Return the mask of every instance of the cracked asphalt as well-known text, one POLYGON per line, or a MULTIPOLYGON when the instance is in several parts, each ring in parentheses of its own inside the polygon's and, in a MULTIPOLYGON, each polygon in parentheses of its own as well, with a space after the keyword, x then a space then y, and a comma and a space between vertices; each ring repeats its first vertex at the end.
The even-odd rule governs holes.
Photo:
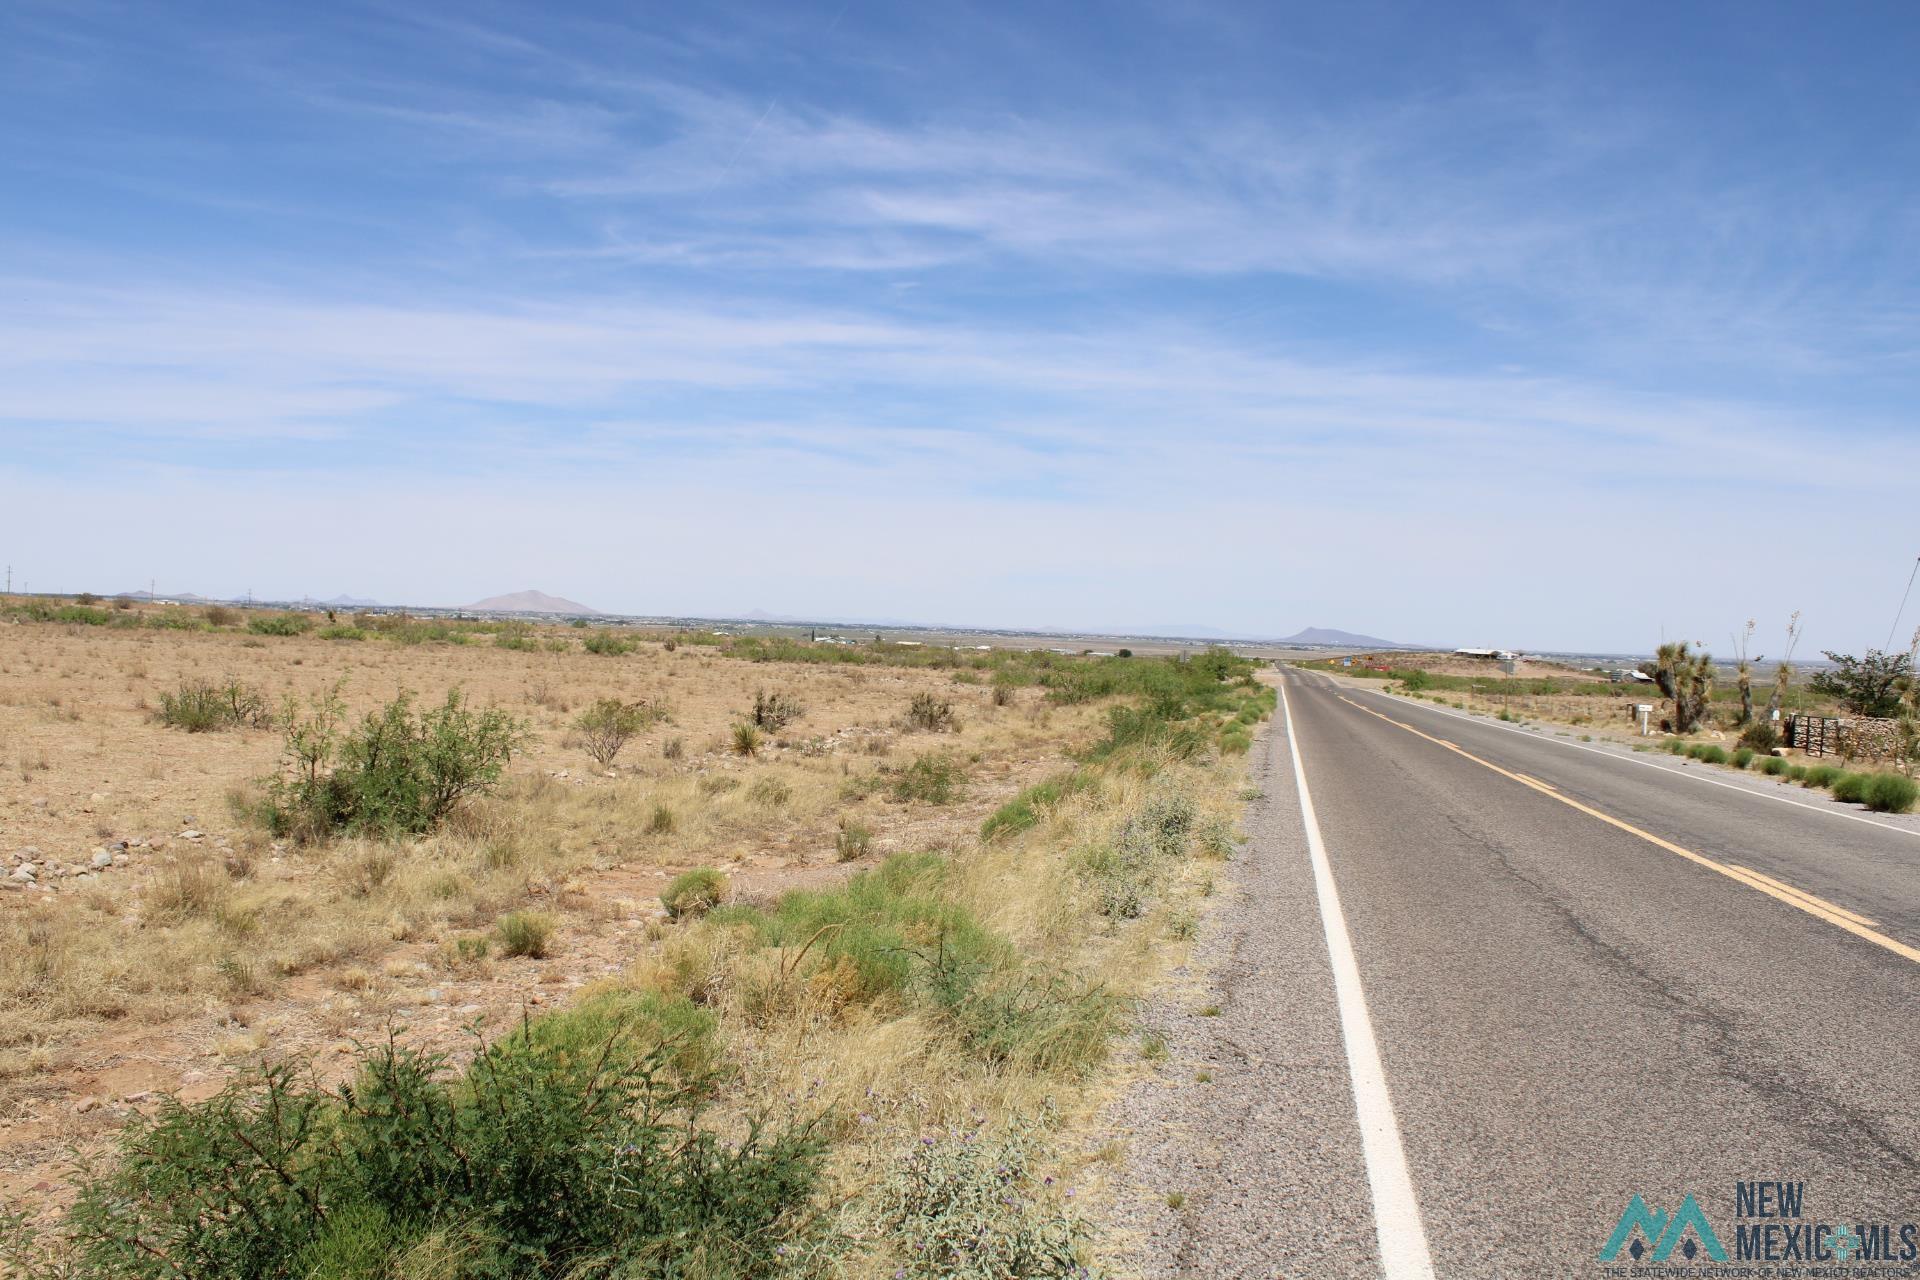
MULTIPOLYGON (((1605 1276, 1600 1250, 1632 1195, 1667 1210, 1693 1194, 1732 1255, 1738 1229, 1736 1182, 1774 1179, 1804 1184, 1806 1222, 1920 1223, 1920 963, 1593 815, 1600 812, 1718 863, 1750 868, 1873 922, 1871 929, 1906 947, 1920 946, 1920 837, 1736 791, 1293 672, 1284 677, 1304 766, 1346 920, 1437 1276, 1605 1276), (1532 778, 1590 813, 1507 776, 1532 778)), ((1119 1269, 1148 1276, 1379 1276, 1366 1168, 1283 721, 1256 745, 1249 845, 1231 869, 1234 887, 1201 936, 1191 982, 1173 987, 1146 1015, 1167 1040, 1168 1060, 1114 1107, 1115 1125, 1129 1130, 1128 1190, 1116 1211, 1133 1241, 1119 1269)))

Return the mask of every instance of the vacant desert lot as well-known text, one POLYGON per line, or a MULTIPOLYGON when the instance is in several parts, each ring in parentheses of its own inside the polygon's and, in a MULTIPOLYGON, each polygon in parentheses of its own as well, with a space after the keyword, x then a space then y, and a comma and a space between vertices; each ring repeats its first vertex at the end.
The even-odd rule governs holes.
MULTIPOLYGON (((1226 711, 1176 708, 1209 736, 1102 766, 1079 761, 1110 734, 1109 714, 1140 699, 1064 689, 1057 674, 1081 659, 976 657, 977 670, 924 665, 925 654, 849 662, 761 661, 686 637, 640 637, 627 652, 588 652, 586 632, 563 627, 461 633, 462 643, 251 634, 241 621, 204 630, 0 620, 0 986, 0 1201, 51 1221, 71 1196, 63 1179, 69 1147, 96 1148, 165 1095, 204 1099, 269 1064, 297 1061, 324 1084, 354 1071, 363 1046, 390 1035, 461 1057, 527 1015, 567 1006, 580 989, 640 988, 700 1006, 713 1016, 736 1110, 777 1098, 815 1109, 834 1140, 828 1179, 866 1187, 897 1145, 959 1116, 1052 1123, 1100 1052, 1085 1051, 1072 1071, 978 1059, 924 1011, 832 993, 845 968, 815 971, 833 936, 748 954, 750 929, 668 918, 658 895, 673 875, 699 866, 723 872, 727 902, 766 907, 796 888, 829 888, 901 851, 943 854, 942 890, 1060 982, 1117 999, 1139 989, 1192 932, 1192 913, 1213 882, 1202 858, 1126 887, 1116 908, 1113 865, 1100 852, 1148 806, 1181 805, 1181 846, 1225 856, 1238 800, 1238 748, 1262 711, 1249 681, 1226 711), (162 697, 193 681, 240 682, 280 709, 338 691, 351 720, 407 692, 431 706, 451 690, 515 716, 526 733, 501 785, 428 836, 277 841, 244 810, 284 759, 279 727, 187 733, 157 718, 162 697), (594 700, 611 697, 666 709, 604 769, 585 752, 574 722, 594 700), (733 733, 767 691, 802 708, 745 755, 733 733), (1068 776, 1074 785, 1040 791, 1001 838, 982 840, 981 822, 1034 783, 1068 776), (501 919, 534 912, 551 935, 535 955, 506 955, 501 919), (906 716, 915 694, 951 705, 953 724, 915 729, 906 716)), ((871 1267, 884 1271, 890 1246, 873 1242, 871 1267)))

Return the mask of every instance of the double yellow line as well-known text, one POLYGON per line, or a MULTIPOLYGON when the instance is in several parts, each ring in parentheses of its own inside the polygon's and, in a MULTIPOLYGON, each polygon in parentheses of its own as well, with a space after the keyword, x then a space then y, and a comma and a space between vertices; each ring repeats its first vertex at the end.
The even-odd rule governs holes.
POLYGON ((1443 738, 1435 737, 1340 694, 1335 695, 1344 703, 1457 754, 1496 773, 1691 862, 1736 881, 1916 963, 1920 963, 1920 950, 1879 932, 1870 919, 1749 868, 1708 858, 1567 796, 1542 781, 1501 767, 1443 738))

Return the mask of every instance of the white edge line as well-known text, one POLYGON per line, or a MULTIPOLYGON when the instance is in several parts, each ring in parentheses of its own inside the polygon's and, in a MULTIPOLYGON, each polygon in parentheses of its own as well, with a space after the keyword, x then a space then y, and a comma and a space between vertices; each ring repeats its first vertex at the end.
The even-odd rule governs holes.
POLYGON ((1431 1280, 1434 1274, 1430 1253, 1375 1037, 1366 1006, 1360 974, 1315 813, 1283 681, 1280 694, 1317 895, 1328 950, 1363 1151, 1369 1181, 1382 1268, 1386 1280, 1431 1280))
POLYGON ((1816 813, 1859 823, 1920 839, 1920 830, 1896 826, 1859 815, 1793 799, 1650 761, 1518 728, 1440 707, 1435 707, 1377 690, 1356 688, 1347 690, 1336 684, 1332 686, 1336 691, 1371 694, 1402 703, 1408 707, 1468 722, 1485 728, 1520 734, 1532 740, 1595 754, 1611 760, 1648 767, 1667 775, 1716 786, 1756 798, 1769 800, 1816 813))

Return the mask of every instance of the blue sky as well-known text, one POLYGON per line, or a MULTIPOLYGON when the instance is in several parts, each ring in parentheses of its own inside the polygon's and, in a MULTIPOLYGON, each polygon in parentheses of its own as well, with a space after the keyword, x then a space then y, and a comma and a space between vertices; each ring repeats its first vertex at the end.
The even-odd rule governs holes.
POLYGON ((1914 414, 1920 375, 1920 12, 1906 5, 873 5, 139 5, 13 0, 0 21, 0 551, 34 587, 334 595, 444 604, 531 585, 618 611, 886 616, 992 624, 1118 627, 1196 624, 1267 635, 1316 624, 1416 640, 1635 650, 1679 634, 1718 645, 1750 616, 1766 638, 1802 608, 1812 647, 1880 645, 1920 542, 1914 414))

